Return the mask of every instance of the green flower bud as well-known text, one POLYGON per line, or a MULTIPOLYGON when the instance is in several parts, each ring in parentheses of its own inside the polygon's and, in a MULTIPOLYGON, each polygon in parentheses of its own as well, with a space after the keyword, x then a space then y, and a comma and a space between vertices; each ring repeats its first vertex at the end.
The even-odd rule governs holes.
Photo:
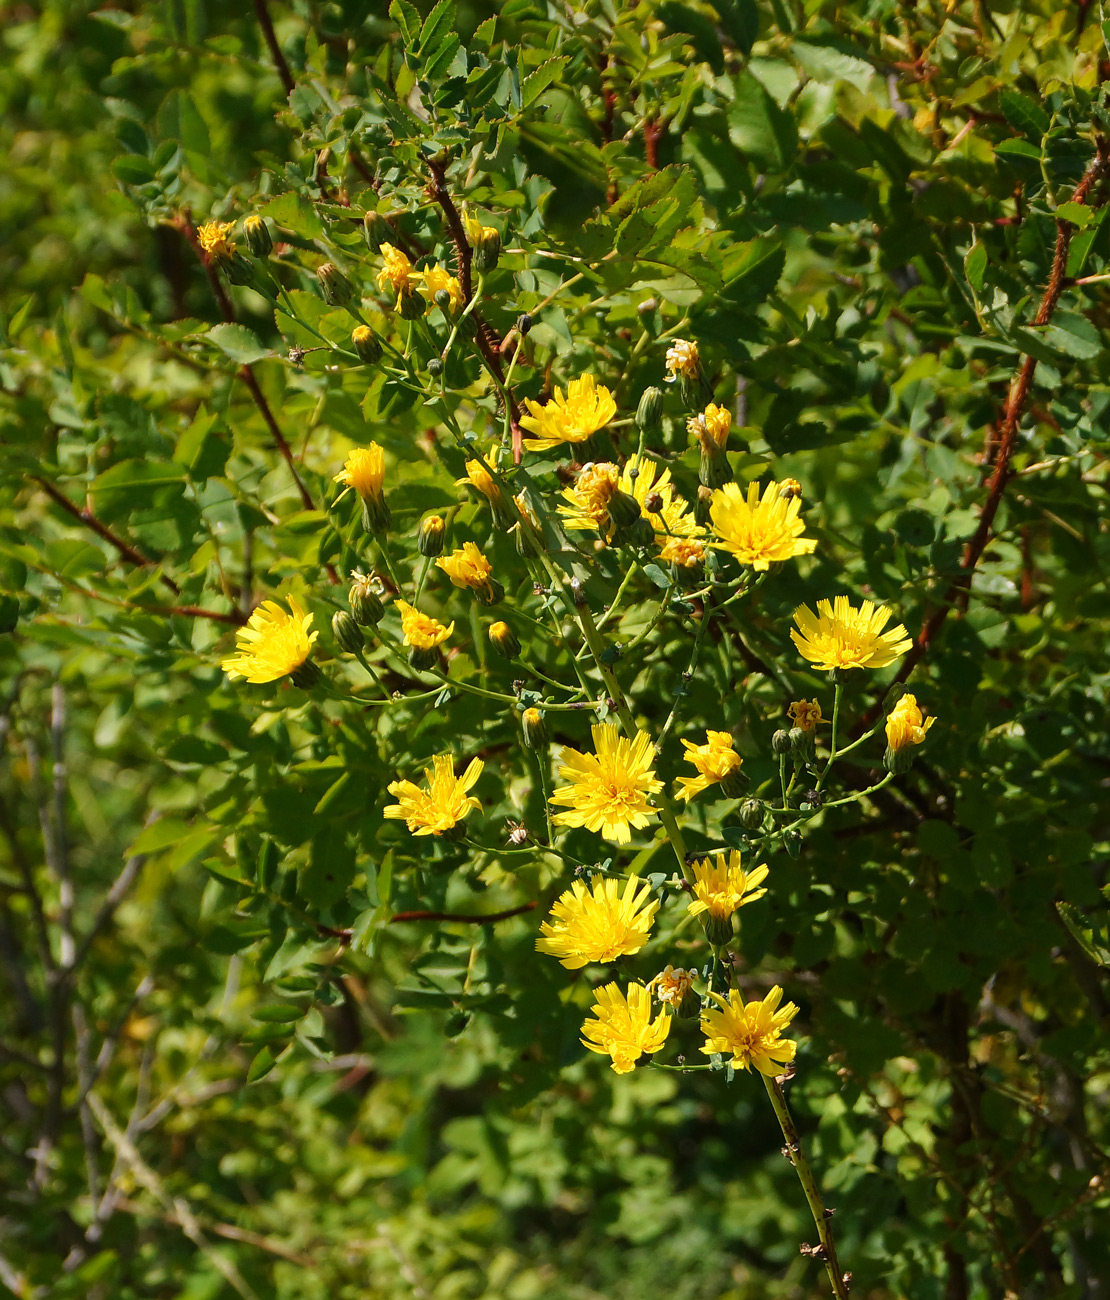
POLYGON ((883 762, 886 770, 895 775, 904 774, 912 765, 916 747, 911 745, 896 750, 888 745, 885 751, 883 762))
POLYGON ((473 252, 473 261, 475 269, 482 274, 486 274, 494 270, 497 266, 501 249, 501 239, 500 234, 494 227, 481 227, 482 232, 480 237, 474 241, 473 252))
POLYGON ((787 852, 792 859, 797 860, 800 856, 802 845, 802 836, 796 831, 790 830, 784 836, 784 846, 787 852))
POLYGON ((367 245, 372 252, 377 253, 384 242, 393 242, 393 235, 384 217, 376 211, 371 211, 366 213, 363 219, 363 231, 367 245))
POLYGON ((532 316, 528 313, 523 313, 518 316, 516 323, 516 327, 521 336, 527 336, 531 329, 533 323, 532 316))
POLYGON ((352 332, 351 338, 353 349, 364 364, 371 365, 377 362, 382 356, 382 346, 374 333, 368 326, 359 325, 352 332))
POLYGON ((362 523, 364 530, 374 536, 380 536, 389 531, 392 522, 391 513, 383 496, 368 496, 362 498, 362 523))
POLYGON ((740 821, 745 828, 751 830, 759 830, 763 824, 765 813, 764 804, 760 799, 748 798, 741 803, 739 810, 740 821))
POLYGON ((273 241, 267 224, 262 217, 252 214, 243 220, 243 234, 248 248, 253 256, 263 259, 269 256, 273 248, 273 241))
POLYGON ((348 595, 348 601, 355 623, 362 627, 375 626, 382 618, 384 611, 382 603, 372 584, 369 577, 357 570, 352 573, 353 582, 348 595))
POLYGON ((489 624, 488 635, 491 645, 497 653, 507 660, 512 660, 519 656, 522 648, 519 640, 509 625, 502 620, 489 624))
POLYGON ((540 749, 548 744, 548 734, 543 715, 539 709, 533 707, 524 710, 521 719, 524 743, 528 747, 532 749, 540 749))
POLYGON ((427 363, 427 371, 430 376, 437 377, 443 373, 443 360, 439 357, 432 357, 427 363))
POLYGON ((219 263, 231 284, 244 287, 251 285, 254 279, 255 269, 250 260, 242 255, 238 250, 234 250, 229 257, 221 259, 219 263))
POLYGON ((400 292, 399 312, 402 318, 408 320, 420 319, 425 313, 426 303, 422 296, 411 286, 407 286, 400 292))
POLYGON ((444 548, 445 530, 445 522, 441 516, 433 514, 422 520, 418 530, 418 550, 422 556, 434 558, 442 554, 444 548))
POLYGON ((345 611, 336 611, 332 618, 332 631, 337 644, 344 650, 353 654, 359 653, 364 649, 365 643, 364 635, 354 618, 345 611))
POLYGON ((443 313, 448 314, 450 313, 452 301, 450 293, 445 289, 440 289, 434 295, 433 300, 435 304, 443 313))
POLYGON ((635 419, 638 428, 647 435, 658 432, 662 426, 663 400, 663 392, 656 386, 650 386, 642 393, 637 409, 635 419))
POLYGON ((610 496, 607 507, 609 516, 617 530, 629 528, 641 518, 641 510, 638 501, 629 494, 617 489, 610 496))
POLYGON ((316 274, 324 300, 329 306, 343 306, 352 300, 356 291, 351 281, 330 262, 326 262, 317 267, 316 274))
POLYGON ((779 756, 790 754, 793 748, 790 733, 783 729, 779 729, 774 732, 771 741, 771 746, 774 753, 779 756))

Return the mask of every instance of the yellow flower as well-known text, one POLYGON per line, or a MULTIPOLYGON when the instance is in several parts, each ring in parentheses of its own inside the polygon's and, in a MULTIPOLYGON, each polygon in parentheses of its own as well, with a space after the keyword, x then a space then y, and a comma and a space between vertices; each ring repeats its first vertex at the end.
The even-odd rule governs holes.
POLYGON ((524 440, 524 446, 530 450, 547 450, 563 442, 580 443, 606 425, 616 414, 616 404, 609 389, 597 384, 592 373, 569 381, 565 397, 561 388, 556 386, 553 399, 545 405, 525 398, 525 405, 529 413, 521 418, 520 425, 539 436, 524 440))
POLYGON ((467 794, 479 778, 484 766, 480 759, 473 759, 461 777, 455 777, 452 755, 448 754, 433 755, 433 768, 423 770, 427 788, 422 789, 409 780, 389 783, 388 792, 398 798, 398 803, 384 808, 383 816, 388 819, 404 819, 410 832, 417 836, 428 835, 440 836, 461 824, 472 810, 480 810, 480 800, 467 794))
POLYGON ((484 592, 489 591, 492 566, 473 541, 467 541, 462 548, 455 550, 451 555, 442 557, 436 560, 437 567, 444 571, 456 587, 484 592))
POLYGON ((391 244, 383 243, 380 250, 384 264, 377 276, 377 284, 380 291, 390 286, 396 293, 396 307, 400 308, 402 299, 406 293, 411 291, 412 284, 421 278, 420 272, 415 272, 408 257, 400 250, 391 244))
POLYGON ((680 777, 677 782, 679 795, 686 802, 712 785, 724 781, 740 770, 743 760, 734 750, 733 738, 728 732, 707 730, 707 742, 698 746, 683 738, 682 743, 686 751, 684 759, 694 765, 699 775, 691 778, 680 777))
POLYGON ((424 614, 402 600, 397 600, 394 605, 400 613, 404 644, 420 650, 432 650, 449 638, 455 627, 454 620, 446 627, 432 617, 424 614))
POLYGON ((748 485, 747 499, 737 484, 729 483, 714 491, 710 505, 710 516, 713 529, 720 540, 711 544, 716 548, 730 552, 743 564, 751 565, 756 571, 765 571, 774 563, 814 552, 817 541, 802 536, 806 524, 799 516, 800 502, 795 498, 784 499, 779 494, 779 483, 769 482, 760 500, 758 483, 753 482, 748 485))
POLYGON ((470 484, 492 503, 498 503, 504 501, 504 493, 501 487, 491 475, 482 462, 472 459, 465 462, 465 476, 456 480, 456 485, 470 484))
POLYGON ((597 989, 594 994, 596 1001, 592 1010, 597 1019, 589 1019, 583 1024, 581 1041, 588 1050, 611 1058, 611 1068, 618 1074, 631 1073, 645 1054, 658 1052, 663 1047, 669 1032, 671 1017, 663 1011, 652 1021, 651 997, 646 987, 638 983, 630 983, 626 999, 615 982, 597 989))
POLYGON ((433 265, 422 272, 425 290, 429 300, 428 311, 433 307, 436 293, 443 289, 450 295, 449 311, 455 313, 466 303, 459 280, 437 265, 433 265))
POLYGON ((661 558, 682 568, 693 568, 703 561, 705 556, 705 544, 696 537, 667 537, 662 543, 660 550, 661 558))
POLYGON ((676 1008, 680 1006, 686 996, 692 989, 695 975, 695 971, 672 967, 669 963, 663 971, 658 974, 646 986, 652 991, 659 1002, 668 1004, 676 1008))
POLYGON ((795 478, 786 478, 779 483, 779 495, 785 498, 802 496, 802 488, 800 483, 795 478))
POLYGON ((700 358, 697 342, 676 339, 666 353, 666 366, 669 373, 668 377, 671 381, 680 376, 692 379, 698 376, 700 368, 700 358))
POLYGON ((234 226, 234 222, 223 222, 211 221, 202 225, 197 232, 198 242, 205 253, 217 260, 231 258, 235 250, 235 244, 227 238, 234 226))
POLYGON ((713 441, 720 450, 724 451, 732 420, 731 414, 727 409, 711 403, 706 407, 702 416, 691 417, 687 422, 688 432, 700 438, 704 435, 713 441))
POLYGON ((343 469, 333 480, 354 489, 362 500, 381 501, 385 469, 384 450, 379 444, 372 442, 368 448, 355 448, 349 453, 343 469))
POLYGON ((908 747, 922 744, 936 718, 930 717, 926 722, 914 695, 909 693, 901 696, 886 720, 885 728, 888 745, 892 751, 897 752, 908 747))
POLYGON ((564 490, 562 496, 571 504, 558 506, 559 513, 564 516, 567 531, 596 530, 610 536, 614 530, 608 511, 609 502, 620 485, 620 469, 611 462, 591 463, 584 466, 578 475, 573 486, 564 490))
POLYGON ((768 890, 758 887, 768 874, 768 867, 761 865, 748 872, 742 868, 740 851, 733 849, 726 856, 724 852, 718 853, 715 864, 709 857, 695 862, 692 867, 694 878, 694 900, 688 904, 688 912, 695 916, 707 912, 713 919, 726 920, 741 907, 762 897, 768 890))
POLYGON ((762 1001, 745 1002, 736 989, 730 990, 728 1002, 716 993, 710 993, 721 1009, 704 1012, 701 1024, 707 1043, 699 1050, 708 1055, 730 1056, 733 1068, 748 1070, 752 1065, 763 1074, 774 1078, 796 1055, 796 1042, 781 1037, 782 1032, 796 1016, 799 1008, 791 1002, 778 1009, 784 992, 780 986, 774 986, 762 1001))
POLYGON ((591 890, 579 879, 556 900, 551 909, 553 920, 541 923, 541 938, 536 941, 536 951, 558 958, 565 969, 579 969, 592 962, 611 962, 622 956, 636 953, 646 944, 659 904, 657 899, 649 901, 651 886, 634 875, 628 878, 622 894, 618 893, 619 881, 610 877, 595 877, 591 890))
POLYGON ((479 219, 469 212, 465 212, 462 218, 467 237, 472 246, 477 247, 493 238, 500 239, 499 231, 493 227, 483 225, 479 219))
POLYGON ((638 731, 634 740, 623 739, 618 727, 608 723, 591 727, 596 754, 583 754, 569 747, 562 748, 558 775, 571 783, 554 790, 550 803, 569 806, 569 810, 552 818, 557 823, 589 829, 618 844, 627 844, 631 839, 630 828, 640 829, 648 825, 651 818, 659 814, 646 797, 663 789, 663 783, 656 778, 652 767, 654 748, 648 734, 638 731))
POLYGON ((823 669, 878 668, 886 667, 913 645, 901 623, 889 631, 883 631, 892 615, 887 608, 865 600, 858 610, 852 607, 847 596, 837 596, 832 604, 826 599, 818 601, 816 615, 805 605, 800 606, 793 615, 797 630, 791 628, 790 635, 803 658, 823 669))
POLYGON ((816 697, 812 702, 804 700, 795 701, 790 704, 787 711, 795 726, 807 733, 813 732, 817 725, 827 722, 822 715, 822 709, 816 697))
POLYGON ((309 660, 312 644, 319 634, 315 631, 308 633, 314 616, 306 612, 295 597, 289 596, 289 614, 276 601, 266 601, 253 611, 246 626, 237 631, 237 655, 222 661, 221 667, 231 680, 242 678, 253 684, 267 683, 292 674, 309 660))

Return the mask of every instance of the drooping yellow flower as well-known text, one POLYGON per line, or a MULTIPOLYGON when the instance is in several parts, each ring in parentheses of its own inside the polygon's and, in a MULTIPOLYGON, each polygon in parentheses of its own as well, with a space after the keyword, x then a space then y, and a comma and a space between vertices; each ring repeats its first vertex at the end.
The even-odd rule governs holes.
POLYGON ((569 381, 565 397, 561 387, 556 387, 551 401, 543 405, 531 399, 525 399, 525 406, 529 413, 521 418, 520 425, 539 436, 524 439, 524 446, 530 450, 546 450, 565 442, 580 443, 606 425, 616 414, 616 404, 609 389, 597 383, 592 373, 569 381))
POLYGON ((710 403, 706 407, 702 416, 691 417, 687 422, 688 432, 699 438, 708 437, 721 451, 725 448, 733 417, 728 409, 710 403))
POLYGON ((701 1025, 707 1041, 700 1050, 707 1055, 719 1054, 731 1058, 732 1068, 748 1070, 752 1065, 762 1074, 773 1077, 781 1073, 784 1066, 795 1058, 796 1042, 781 1037, 782 1032, 798 1014, 798 1007, 790 1002, 779 1008, 783 993, 782 987, 774 986, 762 1001, 752 1001, 746 1004, 737 989, 730 990, 728 1001, 716 993, 710 993, 721 1009, 703 1013, 701 1025))
POLYGON ((472 246, 478 247, 493 238, 500 239, 499 231, 494 227, 483 225, 479 218, 468 212, 464 212, 462 219, 468 239, 472 246))
POLYGON ((787 711, 795 726, 807 733, 813 732, 817 726, 827 721, 822 715, 822 710, 819 702, 816 698, 811 701, 801 700, 795 701, 790 704, 787 711))
POLYGON ((621 475, 618 466, 610 462, 589 462, 580 471, 573 486, 564 490, 562 495, 569 505, 558 504, 558 511, 564 518, 564 526, 569 531, 597 530, 604 535, 611 535, 614 530, 608 508, 613 495, 619 488, 621 475))
POLYGON ((713 785, 724 781, 740 771, 743 759, 734 751, 733 737, 727 732, 707 730, 707 742, 699 746, 683 738, 682 743, 686 751, 683 758, 694 765, 698 774, 694 777, 680 777, 677 781, 677 792, 685 802, 713 785))
POLYGON ((803 604, 792 615, 798 630, 791 629, 790 636, 803 657, 818 667, 826 669, 883 668, 905 653, 913 645, 901 623, 889 631, 882 631, 892 616, 891 611, 868 600, 864 601, 859 609, 852 607, 847 596, 837 596, 831 604, 827 599, 818 601, 816 615, 803 604))
POLYGON ((214 259, 218 260, 231 258, 235 251, 235 244, 228 237, 234 226, 233 222, 210 221, 202 225, 197 232, 198 241, 204 252, 214 259))
POLYGON ((455 587, 483 592, 489 591, 492 566, 473 541, 466 541, 462 548, 436 560, 436 566, 445 572, 455 587))
POLYGON ((649 901, 651 886, 634 875, 628 878, 622 894, 618 892, 620 882, 610 877, 595 877, 591 890, 579 879, 554 902, 551 911, 552 920, 541 923, 541 937, 536 942, 537 951, 557 958, 566 969, 578 969, 592 962, 612 962, 621 956, 635 954, 646 944, 659 905, 658 898, 649 901))
POLYGON ((221 667, 231 680, 242 678, 253 684, 262 684, 293 674, 310 659, 312 644, 319 634, 315 631, 309 632, 314 616, 306 612, 294 596, 286 599, 291 612, 287 613, 276 601, 263 601, 252 613, 246 626, 236 631, 237 655, 222 661, 221 667))
POLYGON ((380 249, 384 264, 377 276, 377 284, 380 291, 390 287, 396 294, 396 306, 399 310, 404 295, 412 290, 413 284, 421 279, 421 274, 413 269, 412 264, 406 254, 391 244, 383 243, 380 249))
POLYGON ((428 311, 432 309, 436 293, 443 289, 449 294, 450 300, 449 311, 454 314, 466 304, 459 280, 437 264, 422 271, 424 287, 429 302, 428 311))
POLYGON ((638 983, 630 983, 626 997, 615 982, 595 990, 594 1019, 589 1019, 583 1024, 581 1041, 590 1051, 611 1057, 611 1069, 618 1074, 631 1073, 644 1055, 658 1052, 664 1045, 670 1030, 671 1017, 662 1010, 652 1022, 651 996, 646 987, 638 983))
POLYGON ((731 553, 743 564, 749 565, 757 571, 765 571, 773 564, 815 551, 817 541, 802 536, 806 523, 799 517, 800 503, 798 499, 780 497, 778 482, 769 482, 760 498, 758 483, 748 484, 747 498, 736 483, 728 483, 714 492, 710 504, 710 517, 713 530, 720 540, 711 544, 716 548, 731 553))
POLYGON ((656 975, 647 985, 648 989, 653 991, 659 1002, 679 1007, 694 985, 695 971, 672 967, 669 963, 665 969, 656 975))
POLYGON ((380 501, 382 497, 385 469, 384 450, 379 444, 372 442, 369 447, 352 449, 347 458, 343 469, 335 476, 334 481, 354 489, 363 501, 380 501))
POLYGON ((888 745, 892 751, 897 752, 906 748, 922 744, 936 718, 930 716, 926 721, 913 693, 908 693, 901 696, 886 720, 885 729, 888 745))
POLYGON ((616 725, 601 724, 591 727, 596 754, 583 754, 569 747, 562 748, 558 775, 570 784, 556 788, 551 798, 551 804, 568 806, 568 810, 552 818, 557 823, 588 829, 617 844, 627 844, 631 838, 631 828, 642 829, 658 814, 647 798, 663 788, 652 767, 654 747, 648 734, 638 731, 634 740, 625 739, 616 725))
POLYGON ((395 605, 401 617, 404 644, 419 650, 433 650, 449 638, 455 627, 454 620, 446 627, 433 617, 424 614, 402 600, 396 600, 395 605))
POLYGON ((727 855, 723 852, 718 854, 715 862, 708 858, 696 861, 692 867, 694 878, 694 900, 688 904, 688 912, 695 916, 706 912, 715 919, 726 920, 741 907, 764 896, 768 890, 758 887, 768 874, 768 868, 763 864, 748 872, 743 869, 740 851, 733 849, 727 855))
POLYGON ((433 767, 423 770, 427 789, 422 789, 409 780, 390 782, 387 791, 398 799, 398 803, 385 807, 382 814, 386 819, 405 819, 409 831, 417 836, 432 835, 438 837, 451 831, 465 820, 470 812, 481 808, 480 801, 467 793, 477 781, 484 767, 481 759, 472 759, 461 777, 455 777, 453 760, 450 754, 433 755, 433 767))
POLYGON ((668 379, 672 381, 680 376, 689 379, 697 378, 700 370, 700 357, 697 342, 676 339, 666 352, 666 365, 668 372, 668 379))

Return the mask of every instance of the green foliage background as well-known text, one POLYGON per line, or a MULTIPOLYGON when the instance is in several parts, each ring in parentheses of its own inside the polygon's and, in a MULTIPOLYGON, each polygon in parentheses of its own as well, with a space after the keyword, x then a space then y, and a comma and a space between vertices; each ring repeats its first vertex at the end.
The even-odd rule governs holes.
MULTIPOLYGON (((482 307, 502 335, 522 310, 535 313, 518 399, 590 369, 614 388, 624 416, 663 372, 664 331, 698 339, 718 399, 738 413, 733 460, 740 478, 793 475, 803 483, 816 557, 787 567, 739 624, 714 633, 688 686, 689 616, 676 606, 615 669, 640 714, 659 723, 683 689, 681 735, 726 721, 758 789, 777 775, 768 744, 790 697, 828 692, 788 645, 789 611, 835 591, 871 594, 932 635, 910 682, 938 721, 914 770, 866 807, 816 817, 799 860, 774 852, 770 893, 742 929, 745 964, 779 979, 804 1011, 793 1104, 861 1296, 1108 1295, 1107 706, 1106 500, 1108 239, 1102 174, 1074 201, 1110 130, 1101 85, 1110 68, 1098 4, 803 2, 467 4, 434 15, 349 3, 275 5, 270 16, 295 87, 287 96, 255 13, 198 0, 107 8, 48 1, 8 9, 0 39, 0 383, 3 768, 0 778, 0 1287, 24 1297, 371 1297, 798 1297, 824 1294, 824 1274, 797 1251, 813 1230, 757 1081, 643 1071, 618 1079, 577 1047, 587 988, 533 953, 537 912, 490 926, 390 922, 415 907, 485 914, 551 898, 561 885, 550 864, 415 842, 381 817, 385 784, 443 748, 484 756, 482 842, 496 847, 505 817, 543 824, 532 772, 510 762, 514 716, 459 693, 447 704, 356 712, 275 688, 231 686, 219 670, 238 612, 276 590, 301 592, 323 629, 344 595, 326 576, 363 558, 354 516, 324 509, 348 446, 385 443, 397 534, 439 508, 512 574, 516 554, 455 482, 464 457, 437 426, 481 377, 475 360, 457 362, 444 409, 353 365, 292 364, 288 348, 346 341, 351 321, 321 301, 311 269, 327 256, 375 296, 358 217, 376 206, 443 262, 453 255, 423 159, 447 150, 451 191, 496 219, 507 247, 482 307), (249 288, 230 291, 239 328, 228 326, 186 235, 193 222, 264 213, 292 252, 280 271, 301 324, 249 288), (1037 362, 989 542, 965 582, 1016 375, 1037 362), (238 368, 250 362, 312 501, 308 509, 238 368), (47 864, 67 849, 76 895, 70 903, 47 864), (1060 248, 1059 300, 1037 320, 1060 248), (81 960, 68 980, 57 973, 71 932, 81 960), (105 531, 156 563, 131 563, 105 531)), ((433 600, 469 642, 450 673, 511 689, 465 599, 440 583, 433 600)), ((612 640, 628 646, 660 607, 645 578, 612 640)), ((605 554, 581 570, 596 609, 611 600, 621 572, 605 554)), ((851 693, 853 726, 880 701, 891 671, 851 693)), ((710 804, 695 806, 691 847, 722 842, 710 804)), ((553 740, 585 744, 586 718, 553 714, 553 740)), ((669 397, 667 452, 686 448, 679 408, 669 397)), ((554 672, 558 650, 533 636, 529 652, 554 672)), ((691 498, 697 469, 687 456, 674 473, 691 498)), ((493 396, 470 396, 464 406, 497 420, 493 396)))

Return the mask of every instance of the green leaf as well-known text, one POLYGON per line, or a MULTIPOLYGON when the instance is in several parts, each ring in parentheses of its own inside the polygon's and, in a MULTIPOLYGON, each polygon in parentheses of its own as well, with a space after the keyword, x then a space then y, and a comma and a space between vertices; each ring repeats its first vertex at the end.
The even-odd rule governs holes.
POLYGON ((404 45, 410 49, 414 48, 420 36, 421 28, 420 16, 415 7, 406 0, 392 0, 388 12, 400 32, 404 45))
POLYGON ((252 1061, 248 1071, 246 1082, 250 1084, 257 1082, 266 1076, 273 1069, 277 1062, 277 1057, 269 1045, 265 1045, 257 1054, 252 1061))
POLYGON ((442 77, 453 62, 459 51, 461 44, 457 35, 449 33, 427 58, 421 69, 421 78, 432 83, 442 77))
POLYGON ((115 177, 126 184, 139 185, 151 182, 155 179, 155 170, 151 162, 147 159, 138 155, 130 154, 115 158, 110 166, 115 177))
POLYGON ((1003 115, 1010 124, 1025 135, 1039 141, 1050 126, 1050 118, 1047 112, 1033 100, 1012 87, 1006 87, 1001 90, 999 98, 1003 115))
POLYGON ((713 6, 716 10, 722 26, 740 53, 745 57, 749 55, 759 32, 759 13, 754 0, 713 0, 713 6))
POLYGON ((563 68, 569 60, 569 56, 559 56, 542 64, 525 78, 522 84, 521 93, 522 108, 528 108, 561 74, 563 68))
POLYGON ((977 241, 971 247, 965 257, 964 262, 965 275, 974 291, 978 294, 982 290, 988 260, 985 245, 977 241))
MULTIPOLYGON (((455 0, 439 0, 430 12, 420 31, 417 51, 426 53, 437 48, 448 34, 453 32, 455 26, 456 14, 455 0)), ((458 41, 456 36, 456 49, 458 46, 458 41)))
POLYGON ((729 136, 733 143, 759 171, 783 171, 793 159, 797 146, 797 132, 792 114, 780 108, 759 80, 749 70, 736 79, 735 96, 727 115, 729 136))
POLYGON ((301 1019, 304 1013, 304 1009, 295 1005, 279 1003, 261 1005, 250 1012, 251 1019, 267 1023, 290 1023, 301 1019))
POLYGON ((1098 329, 1085 317, 1076 313, 1057 312, 1044 334, 1046 342, 1061 353, 1079 360, 1092 360, 1102 352, 1103 344, 1098 329))
POLYGON ((312 207, 296 193, 288 192, 272 200, 260 209, 259 215, 267 217, 276 224, 308 240, 314 240, 322 237, 324 233, 324 225, 312 207))
POLYGON ((720 297, 728 302, 739 305, 752 305, 762 302, 776 287, 785 267, 785 250, 781 244, 767 240, 755 240, 749 244, 740 268, 721 288, 720 297))
POLYGON ((1090 208, 1080 203, 1070 201, 1061 204, 1056 208, 1055 215, 1058 220, 1065 220, 1084 230, 1093 217, 1095 212, 1090 208))
POLYGON ((271 355, 270 349, 263 346, 253 331, 244 326, 233 323, 222 323, 208 330, 205 336, 233 361, 243 365, 250 364, 271 355))
POLYGON ((182 820, 171 817, 162 817, 142 830, 127 851, 128 856, 138 854, 149 854, 177 843, 191 833, 192 828, 182 820))
POLYGON ((1110 967, 1110 926, 1105 921, 1098 930, 1090 923, 1087 917, 1080 909, 1069 903, 1061 901, 1056 903, 1056 909, 1063 923, 1076 942, 1087 956, 1100 967, 1110 967))
POLYGON ((720 42, 713 24, 702 14, 675 0, 666 0, 655 6, 654 14, 670 31, 691 36, 696 55, 700 60, 710 64, 713 71, 719 75, 724 69, 724 60, 720 42))
POLYGON ((872 65, 861 58, 846 54, 833 48, 795 40, 790 47, 790 54, 811 79, 826 84, 834 84, 839 81, 847 82, 862 93, 867 93, 876 74, 872 65))

